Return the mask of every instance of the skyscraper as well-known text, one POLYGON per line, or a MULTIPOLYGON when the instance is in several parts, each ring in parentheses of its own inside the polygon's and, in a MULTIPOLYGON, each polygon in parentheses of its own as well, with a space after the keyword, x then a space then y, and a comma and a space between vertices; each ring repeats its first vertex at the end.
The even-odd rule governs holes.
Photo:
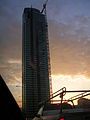
POLYGON ((49 61, 49 51, 48 36, 48 32, 47 25, 46 16, 43 14, 38 10, 34 8, 26 8, 24 9, 23 18, 23 31, 22 36, 23 40, 22 45, 22 104, 23 110, 26 115, 27 118, 32 118, 37 111, 39 103, 43 101, 44 100, 48 99, 50 96, 50 82, 49 78, 50 74, 49 61))

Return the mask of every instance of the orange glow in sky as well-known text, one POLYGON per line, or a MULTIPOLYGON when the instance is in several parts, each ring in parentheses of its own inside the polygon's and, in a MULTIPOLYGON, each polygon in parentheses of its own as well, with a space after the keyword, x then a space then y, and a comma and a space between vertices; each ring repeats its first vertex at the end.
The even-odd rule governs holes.
MULTIPOLYGON (((57 75, 52 75, 52 83, 53 93, 58 90, 62 88, 62 87, 66 87, 66 90, 90 90, 90 79, 83 75, 72 75, 74 76, 68 75, 59 74, 57 75)), ((81 94, 79 93, 66 93, 65 97, 63 98, 67 99, 77 94, 81 94)), ((55 97, 55 101, 57 99, 60 100, 59 96, 56 98, 55 97)), ((86 97, 89 98, 90 98, 90 96, 86 97)), ((76 101, 75 102, 76 104, 76 101)))

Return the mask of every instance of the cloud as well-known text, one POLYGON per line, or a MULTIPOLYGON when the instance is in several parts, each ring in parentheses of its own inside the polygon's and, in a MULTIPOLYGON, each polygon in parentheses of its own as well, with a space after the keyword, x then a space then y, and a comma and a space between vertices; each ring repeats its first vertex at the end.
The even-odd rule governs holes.
POLYGON ((15 4, 10 0, 2 0, 4 1, 0 1, 0 73, 4 79, 6 84, 8 85, 11 91, 18 101, 18 96, 21 95, 21 87, 15 87, 21 85, 22 81, 21 78, 22 80, 21 68, 22 70, 21 65, 21 52, 22 46, 21 48, 22 43, 21 34, 22 33, 21 26, 21 22, 20 20, 22 15, 21 15, 22 13, 16 11, 18 11, 18 7, 13 5, 16 5, 16 1, 15 0, 15 4))
MULTIPOLYGON (((62 75, 58 74, 60 75, 52 75, 52 83, 53 93, 60 89, 61 88, 66 87, 66 90, 71 90, 69 91, 74 90, 89 90, 90 88, 90 79, 89 79, 83 75, 72 75, 74 76, 68 75, 62 75)), ((66 94, 64 99, 68 99, 73 96, 77 95, 79 93, 68 93, 70 94, 66 94)), ((57 97, 58 101, 60 98, 61 97, 57 97)), ((89 98, 90 100, 90 96, 86 96, 89 98)))
POLYGON ((21 64, 21 60, 10 59, 8 62, 8 63, 13 64, 21 64))
POLYGON ((11 60, 6 59, 5 61, 4 57, 1 62, 0 60, 0 72, 2 76, 3 76, 6 83, 11 85, 14 84, 16 85, 21 84, 21 60, 20 59, 16 59, 15 61, 15 59, 13 60, 9 59, 11 60))
MULTIPOLYGON (((90 48, 90 38, 86 31, 90 29, 90 23, 88 23, 88 27, 86 27, 87 22, 83 25, 83 22, 80 21, 83 21, 84 17, 83 16, 82 20, 80 16, 79 21, 76 16, 75 18, 77 19, 78 23, 81 23, 80 26, 77 27, 77 29, 73 26, 76 24, 72 24, 74 22, 71 22, 71 24, 66 24, 60 23, 54 21, 50 21, 49 24, 49 30, 50 30, 49 34, 51 54, 51 60, 52 74, 67 74, 72 75, 79 74, 83 74, 90 77, 89 73, 90 71, 90 64, 89 66, 90 58, 90 54, 89 56, 90 48), (83 31, 82 32, 82 28, 83 26, 83 31)), ((88 17, 87 20, 85 17, 86 21, 88 21, 88 17)), ((88 32, 89 34, 89 31, 88 32)))
POLYGON ((90 12, 90 6, 89 8, 90 4, 90 1, 88 0, 67 0, 69 1, 63 0, 56 0, 54 1, 49 1, 47 6, 48 10, 47 8, 48 14, 48 18, 53 19, 51 20, 55 20, 59 22, 62 21, 64 23, 66 23, 75 16, 78 15, 90 16, 89 10, 90 12))
MULTIPOLYGON (((50 44, 51 62, 52 74, 65 74, 70 75, 83 74, 89 77, 90 77, 90 11, 90 0, 67 0, 69 1, 63 0, 57 0, 53 1, 48 1, 47 7, 49 27, 49 36, 50 44)), ((22 67, 21 65, 22 45, 22 14, 24 7, 30 7, 32 3, 34 7, 41 9, 43 4, 42 0, 32 0, 34 1, 26 0, 28 1, 22 0, 18 0, 13 1, 11 0, 1 0, 0 3, 0 72, 3 76, 5 80, 5 81, 9 86, 11 90, 16 95, 14 96, 18 96, 16 85, 21 85, 22 80, 21 82, 22 77, 21 72, 22 67)))

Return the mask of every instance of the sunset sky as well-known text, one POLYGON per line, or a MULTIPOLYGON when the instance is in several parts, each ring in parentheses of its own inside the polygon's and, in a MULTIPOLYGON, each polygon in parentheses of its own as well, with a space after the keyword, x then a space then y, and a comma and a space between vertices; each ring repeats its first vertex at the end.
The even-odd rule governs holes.
MULTIPOLYGON (((48 31, 49 35, 50 51, 50 55, 52 79, 53 91, 55 91, 65 86, 68 90, 85 89, 90 89, 90 0, 49 0, 47 6, 48 31)), ((2 76, 12 92, 15 97, 17 101, 21 101, 21 95, 22 77, 21 73, 22 59, 21 60, 22 54, 22 17, 23 9, 26 7, 31 7, 31 6, 41 10, 42 8, 42 4, 46 1, 44 0, 1 0, 0 3, 0 72, 2 76)))

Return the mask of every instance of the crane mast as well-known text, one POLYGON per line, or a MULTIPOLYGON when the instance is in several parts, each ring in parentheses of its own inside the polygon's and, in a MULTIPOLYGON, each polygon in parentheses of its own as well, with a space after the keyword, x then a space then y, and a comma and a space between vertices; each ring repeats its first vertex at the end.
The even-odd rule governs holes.
POLYGON ((47 44, 48 58, 48 65, 49 77, 50 91, 50 97, 52 94, 52 84, 51 71, 50 58, 49 46, 48 35, 48 27, 47 29, 48 26, 47 21, 46 8, 48 1, 49 0, 46 0, 44 4, 43 3, 43 7, 41 11, 42 15, 44 13, 45 14, 46 22, 47 26, 46 24, 46 29, 47 33, 46 31, 47 44))

